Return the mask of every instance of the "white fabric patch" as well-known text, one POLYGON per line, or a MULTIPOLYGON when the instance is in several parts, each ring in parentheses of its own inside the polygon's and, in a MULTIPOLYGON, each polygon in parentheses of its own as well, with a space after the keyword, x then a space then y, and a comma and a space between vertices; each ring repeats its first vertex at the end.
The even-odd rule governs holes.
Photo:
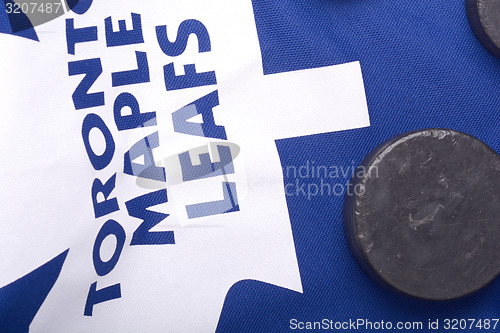
MULTIPOLYGON (((95 0, 83 16, 71 13, 35 28, 41 42, 0 34, 0 88, 3 93, 0 117, 0 155, 3 161, 0 176, 2 211, 0 242, 0 287, 10 283, 69 248, 69 253, 59 278, 30 326, 31 332, 202 332, 215 331, 226 293, 233 284, 244 279, 254 279, 300 292, 302 288, 285 197, 281 165, 274 140, 279 139, 370 126, 360 66, 357 62, 334 66, 264 76, 251 0, 189 0, 133 2, 95 0), (170 215, 150 231, 174 230, 175 244, 130 246, 132 235, 143 220, 128 216, 124 202, 161 188, 167 188, 168 202, 149 209, 170 215), (172 121, 173 112, 218 89, 219 104, 214 110, 215 123, 225 127, 228 141, 176 133, 172 121), (160 146, 153 151, 156 164, 166 168, 167 183, 148 181, 123 173, 124 155, 136 141, 158 131, 160 146), (82 139, 82 121, 89 112, 99 115, 111 131, 116 147, 111 164, 96 172, 89 161, 82 139), (91 254, 97 234, 108 219, 116 220, 126 231, 126 242, 117 264, 109 274, 97 276, 91 254), (84 75, 68 76, 68 62, 100 57, 103 71, 88 93, 105 91, 105 105, 76 111, 71 97, 84 75), (202 22, 210 34, 211 52, 199 53, 196 37, 190 36, 186 51, 177 57, 168 57, 159 47, 154 27, 166 24, 169 41, 174 41, 180 24, 189 18, 202 22), (198 154, 209 153, 213 163, 220 159, 217 144, 230 146, 235 173, 183 182, 178 154, 189 151, 193 165, 200 162, 198 154), (113 102, 123 92, 131 93, 138 100, 142 113, 156 111, 157 125, 118 132, 113 115, 113 102), (176 75, 184 74, 184 65, 195 64, 197 72, 215 71, 218 84, 171 91, 165 89, 163 66, 173 62, 176 75), (140 14, 145 43, 106 48, 104 20, 111 15, 114 29, 118 31, 118 20, 126 20, 127 30, 132 28, 131 13, 140 14), (223 199, 223 182, 235 183, 239 211, 189 219, 186 206, 223 199), (120 210, 96 219, 91 198, 92 183, 96 177, 104 183, 116 172, 116 186, 110 196, 118 199, 120 210), (137 68, 135 51, 146 52, 151 82, 112 87, 111 73, 137 68), (74 18, 75 28, 98 26, 98 41, 77 44, 75 55, 68 55, 65 30, 67 18, 74 18), (95 304, 92 316, 83 316, 90 285, 97 281, 97 289, 120 283, 121 298, 95 304)), ((110 259, 115 241, 107 239, 101 258, 110 259)))

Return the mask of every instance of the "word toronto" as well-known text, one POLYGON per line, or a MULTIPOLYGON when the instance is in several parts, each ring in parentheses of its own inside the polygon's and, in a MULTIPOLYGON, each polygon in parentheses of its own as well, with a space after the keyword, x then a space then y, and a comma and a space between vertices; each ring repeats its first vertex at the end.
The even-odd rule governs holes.
MULTIPOLYGON (((103 223, 95 239, 92 254, 93 266, 99 278, 110 273, 118 263, 126 240, 126 232, 120 223, 108 216, 120 210, 117 198, 112 195, 116 182, 116 172, 105 181, 95 177, 91 186, 91 199, 96 220, 106 216, 107 221, 103 223), (109 235, 117 238, 113 254, 109 260, 103 261, 100 253, 103 242, 109 235)), ((130 246, 175 245, 174 231, 149 231, 170 215, 153 211, 147 208, 168 202, 166 184, 164 188, 130 199, 125 204, 129 217, 143 221, 136 229, 131 238, 130 246)), ((217 89, 172 113, 174 132, 190 135, 227 140, 225 127, 214 123, 213 108, 219 104, 217 89), (187 121, 200 113, 203 120, 202 124, 187 121)), ((85 149, 91 165, 95 171, 105 170, 115 156, 115 142, 109 127, 98 114, 89 112, 84 118, 81 133, 85 149), (89 136, 92 130, 98 130, 106 140, 103 154, 96 154, 89 136)), ((165 168, 154 164, 153 149, 159 146, 159 135, 156 131, 133 144, 123 157, 123 173, 133 177, 140 177, 166 183, 165 168), (143 164, 134 162, 143 156, 143 164)), ((100 58, 68 61, 68 76, 84 75, 72 94, 75 111, 95 108, 105 105, 105 91, 89 93, 90 89, 103 72, 100 58)), ((167 57, 174 58, 184 53, 191 33, 197 36, 198 52, 211 52, 210 37, 206 28, 200 21, 189 19, 179 25, 175 42, 168 41, 166 25, 156 26, 157 43, 167 57)), ((115 125, 118 131, 129 131, 135 129, 156 126, 156 112, 140 112, 139 103, 135 96, 126 91, 118 91, 118 95, 114 101, 113 110, 115 125), (127 114, 121 113, 125 107, 127 114)), ((189 154, 179 154, 183 181, 187 181, 220 175, 222 170, 223 174, 234 173, 230 149, 223 145, 217 145, 222 162, 212 162, 208 154, 199 154, 201 165, 192 165, 189 154)), ((174 62, 162 66, 166 91, 200 87, 217 84, 215 71, 197 72, 194 64, 184 65, 184 75, 175 75, 174 62)), ((239 211, 236 193, 236 183, 222 181, 223 205, 220 200, 189 205, 185 205, 188 218, 193 218, 239 211)), ((106 48, 144 43, 140 14, 131 13, 132 29, 126 30, 125 20, 119 20, 119 30, 114 32, 111 17, 104 19, 106 48)), ((150 82, 149 67, 146 52, 135 51, 137 68, 111 73, 112 87, 118 90, 126 86, 150 82)), ((66 20, 66 38, 68 54, 75 56, 77 43, 79 49, 98 40, 97 26, 75 27, 75 19, 70 18, 66 20)), ((90 287, 85 304, 84 316, 92 316, 95 305, 121 297, 121 283, 97 287, 97 279, 90 287)), ((85 14, 92 4, 91 0, 81 2, 71 10, 78 15, 85 14)))

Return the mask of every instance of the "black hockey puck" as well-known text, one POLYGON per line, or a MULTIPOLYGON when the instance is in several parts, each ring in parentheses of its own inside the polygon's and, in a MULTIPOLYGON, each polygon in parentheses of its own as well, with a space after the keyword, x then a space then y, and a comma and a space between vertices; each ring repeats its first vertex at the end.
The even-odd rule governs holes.
POLYGON ((496 0, 466 0, 466 9, 469 22, 474 33, 483 46, 490 52, 497 57, 500 57, 500 1, 496 0))
POLYGON ((387 288, 417 298, 431 300, 446 300, 458 298, 477 291, 493 280, 500 272, 500 156, 483 142, 464 133, 446 129, 430 129, 405 133, 393 138, 377 147, 362 162, 350 184, 351 192, 345 197, 344 224, 349 245, 356 259, 368 275, 387 288))

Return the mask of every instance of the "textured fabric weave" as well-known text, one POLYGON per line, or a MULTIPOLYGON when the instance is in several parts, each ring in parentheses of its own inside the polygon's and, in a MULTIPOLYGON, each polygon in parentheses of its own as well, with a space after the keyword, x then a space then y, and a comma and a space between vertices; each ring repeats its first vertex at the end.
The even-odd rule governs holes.
MULTIPOLYGON (((340 166, 358 165, 367 153, 385 140, 404 131, 433 127, 450 128, 466 132, 482 140, 495 150, 500 152, 500 60, 488 53, 476 39, 468 24, 464 1, 352 1, 330 0, 288 1, 253 0, 265 73, 274 73, 359 60, 362 68, 371 124, 368 128, 277 141, 283 166, 302 166, 314 160, 315 165, 340 166)), ((319 321, 325 318, 340 321, 361 318, 373 321, 422 321, 426 325, 428 320, 497 318, 499 314, 500 284, 498 279, 483 290, 467 298, 449 302, 428 302, 410 299, 384 290, 364 275, 352 257, 345 240, 342 216, 343 196, 315 196, 309 200, 302 195, 291 195, 287 197, 304 294, 299 294, 257 282, 245 281, 234 286, 227 296, 218 327, 219 332, 276 332, 289 330, 290 318, 302 321, 319 321)), ((346 178, 334 180, 343 184, 346 178)), ((470 332, 483 332, 478 327, 470 332)), ((294 177, 285 178, 285 184, 294 177)), ((318 179, 308 181, 319 183, 318 179)))

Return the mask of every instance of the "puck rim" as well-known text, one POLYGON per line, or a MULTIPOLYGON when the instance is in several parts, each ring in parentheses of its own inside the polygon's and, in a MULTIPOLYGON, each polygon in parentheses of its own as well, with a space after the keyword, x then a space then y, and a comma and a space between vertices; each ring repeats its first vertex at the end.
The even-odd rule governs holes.
POLYGON ((500 46, 497 46, 491 39, 483 27, 479 14, 477 0, 466 0, 466 11, 469 24, 474 34, 481 44, 492 54, 496 57, 500 59, 500 46))
MULTIPOLYGON (((344 198, 343 217, 344 231, 350 251, 363 272, 374 281, 383 287, 388 290, 404 296, 426 301, 439 302, 451 301, 467 297, 478 292, 491 283, 500 276, 500 266, 497 268, 496 273, 491 276, 489 280, 485 281, 464 293, 453 297, 443 298, 428 297, 406 290, 387 280, 379 274, 361 245, 357 236, 357 226, 354 222, 357 197, 356 193, 350 195, 346 194, 344 198)), ((449 132, 464 135, 475 140, 500 159, 500 155, 492 148, 484 142, 476 137, 467 133, 453 129, 443 128, 425 128, 423 129, 417 129, 405 132, 392 137, 378 145, 362 160, 358 167, 366 167, 372 164, 377 157, 390 146, 395 146, 400 143, 403 139, 406 140, 413 135, 426 132, 439 131, 449 132)), ((351 189, 361 183, 363 179, 355 173, 349 182, 351 189)))

